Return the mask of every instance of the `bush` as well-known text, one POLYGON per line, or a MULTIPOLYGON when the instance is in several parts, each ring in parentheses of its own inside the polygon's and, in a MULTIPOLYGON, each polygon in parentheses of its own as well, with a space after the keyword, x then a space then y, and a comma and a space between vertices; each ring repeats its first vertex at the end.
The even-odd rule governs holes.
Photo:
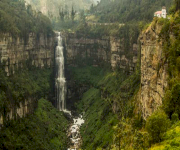
POLYGON ((173 123, 177 123, 175 122, 179 121, 179 115, 177 113, 173 113, 171 117, 172 124, 173 123))
POLYGON ((170 124, 170 120, 169 120, 167 115, 166 115, 164 111, 160 110, 155 112, 147 119, 146 125, 146 129, 151 137, 151 139, 153 143, 158 142, 160 142, 162 139, 163 135, 167 130, 170 124))
POLYGON ((163 103, 164 110, 169 114, 170 117, 171 115, 171 114, 175 113, 175 112, 179 114, 180 116, 180 84, 178 83, 174 83, 174 84, 171 90, 168 90, 165 95, 163 103))

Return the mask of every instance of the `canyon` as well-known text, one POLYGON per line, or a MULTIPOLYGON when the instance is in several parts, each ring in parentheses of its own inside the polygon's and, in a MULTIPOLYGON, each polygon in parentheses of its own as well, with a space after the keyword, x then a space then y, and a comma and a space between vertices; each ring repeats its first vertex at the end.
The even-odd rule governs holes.
MULTIPOLYGON (((139 38, 140 41, 140 45, 136 43, 133 44, 131 49, 127 52, 124 50, 123 43, 123 39, 118 38, 110 36, 106 36, 99 38, 88 38, 84 36, 79 37, 75 34, 71 33, 62 33, 65 54, 65 66, 72 66, 85 65, 90 64, 94 66, 98 66, 104 63, 110 64, 113 70, 117 68, 121 69, 131 74, 135 71, 136 63, 137 65, 139 49, 141 49, 141 84, 140 95, 141 109, 144 120, 155 111, 162 103, 162 99, 164 95, 165 90, 167 86, 167 64, 159 65, 163 63, 163 58, 161 42, 157 42, 158 35, 150 26, 145 32, 141 34, 139 38)), ((55 49, 56 44, 54 36, 48 37, 41 35, 38 40, 33 33, 29 35, 27 44, 22 38, 14 38, 9 34, 5 34, 1 37, 0 42, 0 59, 7 74, 7 76, 14 74, 16 69, 23 68, 23 63, 27 62, 30 64, 40 68, 47 67, 54 67, 55 49)), ((31 112, 32 112, 33 101, 30 99, 25 101, 25 103, 21 103, 19 108, 12 109, 9 113, 9 118, 13 118, 13 112, 16 112, 18 116, 22 117, 31 112)), ((74 85, 72 80, 68 78, 68 72, 66 72, 67 80, 67 98, 72 100, 77 91, 73 89, 74 85)), ((81 87, 81 94, 88 89, 85 87, 81 87)), ((1 115, 1 125, 3 122, 3 118, 1 115)), ((157 32, 161 30, 157 28, 157 32)))

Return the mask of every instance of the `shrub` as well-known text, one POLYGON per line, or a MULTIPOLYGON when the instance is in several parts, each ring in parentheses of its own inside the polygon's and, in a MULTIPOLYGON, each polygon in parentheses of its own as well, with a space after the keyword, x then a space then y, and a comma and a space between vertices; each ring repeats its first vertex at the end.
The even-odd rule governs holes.
POLYGON ((173 123, 174 123, 178 121, 179 121, 179 115, 177 113, 173 113, 171 117, 172 124, 173 123))
POLYGON ((169 120, 167 115, 166 115, 164 111, 160 110, 155 112, 147 119, 146 125, 146 129, 151 137, 152 142, 154 143, 156 142, 160 142, 162 139, 163 134, 166 132, 170 124, 170 120, 169 120))
POLYGON ((172 89, 167 91, 164 97, 163 105, 164 109, 166 112, 167 113, 168 113, 170 117, 171 115, 171 114, 175 113, 175 112, 179 114, 180 116, 180 84, 178 83, 174 83, 173 87, 172 88, 172 89))

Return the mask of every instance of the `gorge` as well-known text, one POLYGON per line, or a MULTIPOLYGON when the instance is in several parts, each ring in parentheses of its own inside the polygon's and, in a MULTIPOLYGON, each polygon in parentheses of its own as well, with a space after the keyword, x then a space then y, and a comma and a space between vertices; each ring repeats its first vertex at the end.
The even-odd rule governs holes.
MULTIPOLYGON (((180 29, 180 1, 176 0, 170 9, 170 2, 167 0, 156 1, 140 0, 135 1, 127 0, 118 1, 102 0, 95 5, 90 5, 90 1, 86 0, 81 3, 87 2, 89 7, 88 10, 75 10, 72 4, 72 10, 67 9, 62 0, 63 9, 56 6, 56 16, 52 16, 50 12, 45 11, 46 17, 40 12, 34 11, 32 7, 24 2, 19 0, 2 0, 0 3, 0 132, 0 149, 40 149, 47 150, 51 149, 56 150, 105 150, 109 149, 114 150, 137 150, 145 149, 154 150, 170 150, 179 149, 180 145, 180 120, 180 55, 179 51, 180 37, 179 33, 180 29), (168 18, 157 18, 152 15, 162 4, 167 6, 168 18)), ((42 10, 41 6, 35 7, 36 2, 43 3, 48 1, 33 0, 28 2, 33 4, 36 9, 42 10)), ((55 1, 49 2, 55 7, 55 1)), ((50 11, 52 7, 46 5, 50 11)))

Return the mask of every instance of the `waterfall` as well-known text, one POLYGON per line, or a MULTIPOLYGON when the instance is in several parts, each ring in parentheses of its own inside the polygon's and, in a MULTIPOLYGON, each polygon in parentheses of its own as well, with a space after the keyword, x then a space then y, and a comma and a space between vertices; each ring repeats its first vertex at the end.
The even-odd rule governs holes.
POLYGON ((66 95, 66 80, 64 76, 64 58, 63 51, 64 49, 62 44, 62 40, 60 32, 58 32, 57 35, 57 45, 55 53, 56 70, 56 105, 58 110, 61 111, 65 111, 66 107, 66 103, 65 99, 66 95))

